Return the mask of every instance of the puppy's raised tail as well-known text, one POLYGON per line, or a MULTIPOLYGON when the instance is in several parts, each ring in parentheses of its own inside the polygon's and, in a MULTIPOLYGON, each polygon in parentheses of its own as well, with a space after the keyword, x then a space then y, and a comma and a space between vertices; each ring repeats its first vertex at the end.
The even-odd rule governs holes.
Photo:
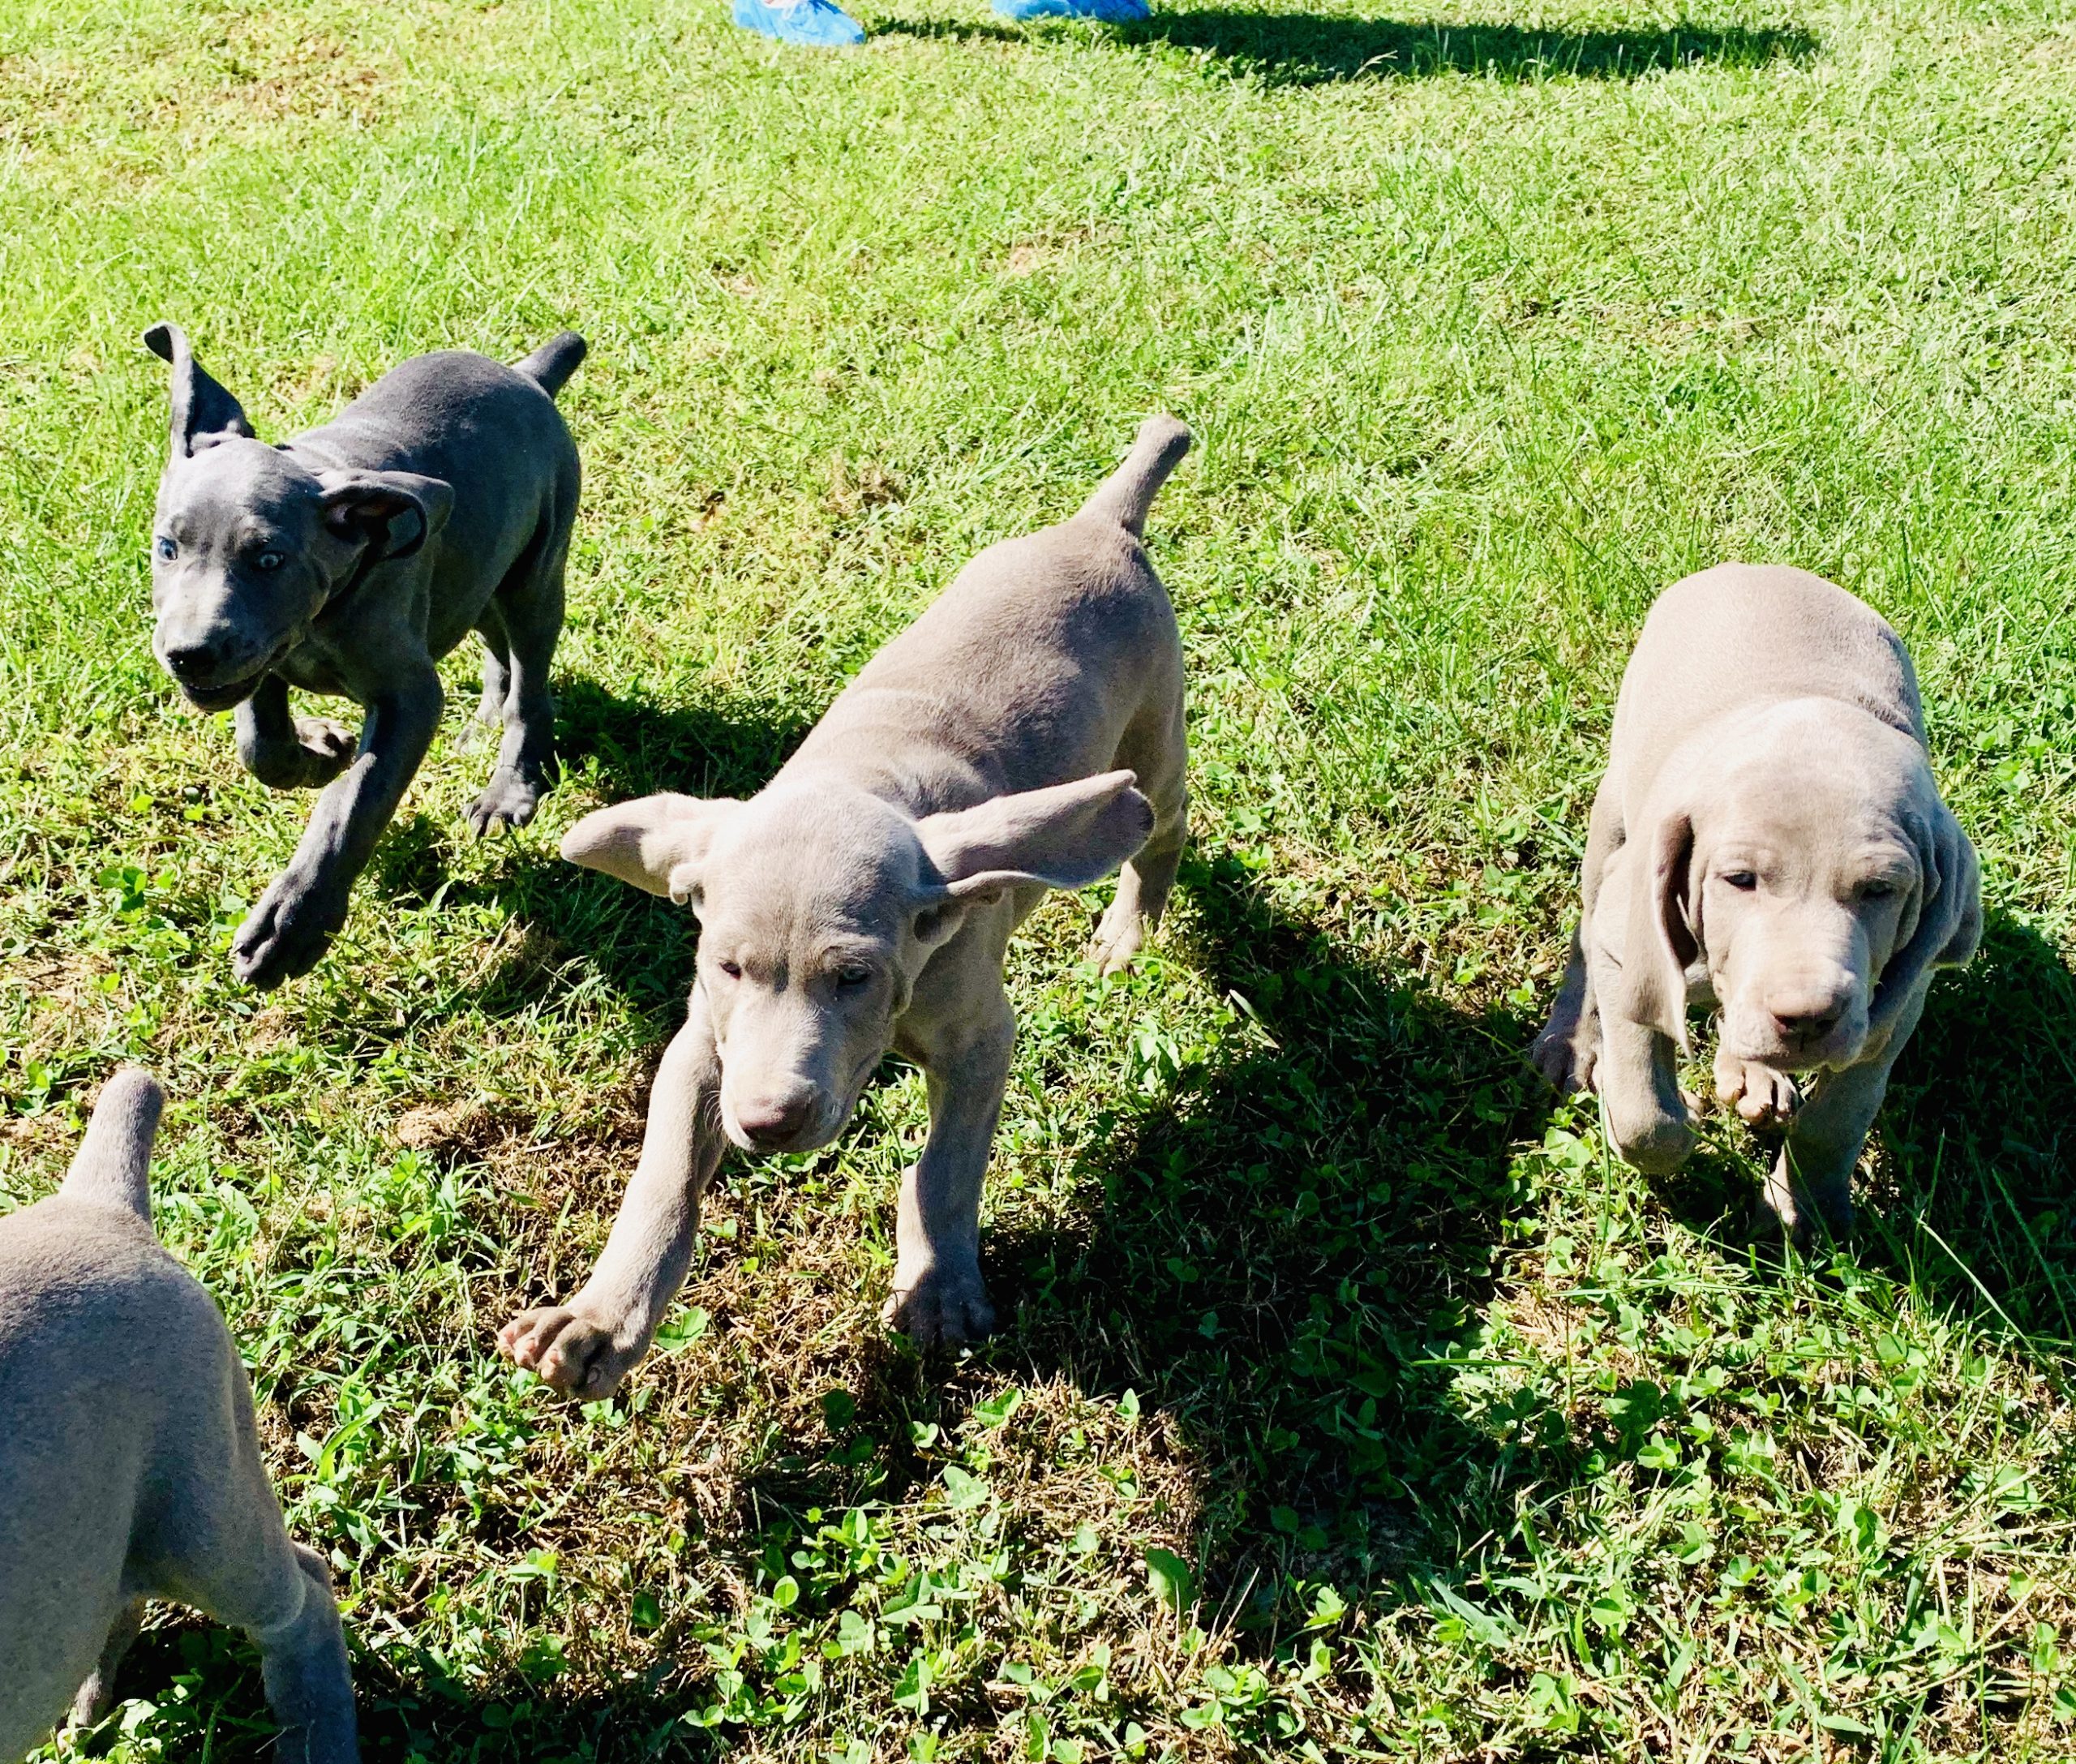
POLYGON ((164 1102, 164 1092, 151 1074, 134 1067, 120 1069, 104 1086, 83 1140, 60 1191, 68 1198, 124 1208, 148 1225, 151 1217, 148 1178, 149 1161, 164 1102))
POLYGON ((551 398, 556 395, 587 354, 587 346, 583 337, 575 332, 565 330, 548 340, 515 366, 517 370, 535 380, 551 398))
POLYGON ((1091 517, 1121 525, 1135 537, 1143 538, 1145 521, 1156 493, 1191 445, 1190 431, 1172 416, 1149 417, 1142 423, 1132 449, 1121 466, 1097 488, 1081 509, 1079 517, 1091 517))

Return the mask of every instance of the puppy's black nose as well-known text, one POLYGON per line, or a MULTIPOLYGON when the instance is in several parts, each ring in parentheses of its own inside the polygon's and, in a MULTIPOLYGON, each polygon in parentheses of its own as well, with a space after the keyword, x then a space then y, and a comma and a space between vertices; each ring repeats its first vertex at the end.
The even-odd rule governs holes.
POLYGON ((814 1098, 811 1093, 798 1093, 790 1096, 764 1096, 752 1097, 736 1107, 737 1124, 753 1144, 767 1148, 780 1148, 799 1136, 810 1123, 814 1114, 814 1098))
POLYGON ((177 678, 190 680, 207 676, 216 668, 217 659, 215 651, 205 644, 169 648, 164 653, 166 663, 177 678))

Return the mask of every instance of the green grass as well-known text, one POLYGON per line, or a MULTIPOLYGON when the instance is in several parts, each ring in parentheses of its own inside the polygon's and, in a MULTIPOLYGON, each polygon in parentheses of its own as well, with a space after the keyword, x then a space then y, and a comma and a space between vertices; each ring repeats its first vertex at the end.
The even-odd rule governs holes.
MULTIPOLYGON (((295 1530, 331 1554, 345 1601, 371 1759, 459 1761, 1327 1757, 2066 1760, 2076 1756, 2076 24, 2038 0, 1707 0, 1691 15, 1636 0, 1413 0, 1391 16, 1170 1, 1131 31, 1000 28, 976 0, 868 0, 864 52, 789 54, 729 29, 720 0, 15 0, 0 23, 0 1205, 48 1191, 93 1087, 119 1058, 148 1061, 174 1092, 157 1173, 161 1231, 219 1298, 251 1361, 272 1464, 295 1530), (984 543, 1070 510, 1156 406, 1199 435, 1152 528, 1190 646, 1196 836, 1169 927, 1138 974, 1108 985, 1074 964, 1092 902, 1049 904, 1011 956, 1023 1038, 991 1178, 984 1251, 1005 1332, 959 1363, 922 1363, 879 1327, 896 1176, 924 1124, 915 1076, 892 1074, 834 1151, 730 1172, 668 1341, 610 1405, 567 1409, 491 1351, 510 1311, 581 1278, 634 1161, 646 1079, 689 982, 688 918, 554 859, 557 834, 586 807, 644 789, 753 790, 856 667, 984 543), (1725 556, 1797 561, 1861 592, 1914 646, 1945 788, 1983 852, 1990 933, 1976 966, 1940 984, 1871 1148, 1855 1240, 1785 1268, 1749 1248, 1739 1223, 1765 1150, 1718 1116, 1688 1174, 1655 1184, 1609 1161, 1591 1107, 1551 1107, 1520 1058, 1554 986, 1616 680, 1654 590, 1725 556), (456 344, 513 356, 569 323, 594 349, 564 398, 589 472, 558 676, 568 777, 534 830, 477 847, 460 830, 488 757, 438 744, 319 972, 266 998, 230 982, 228 934, 295 842, 307 806, 240 774, 227 723, 183 713, 147 650, 147 522, 164 439, 164 371, 135 336, 172 315, 270 438, 320 418, 400 356, 456 344)), ((126 1669, 119 1761, 255 1760, 269 1729, 243 1642, 167 1612, 126 1669)), ((454 658, 453 736, 474 658, 454 658)))

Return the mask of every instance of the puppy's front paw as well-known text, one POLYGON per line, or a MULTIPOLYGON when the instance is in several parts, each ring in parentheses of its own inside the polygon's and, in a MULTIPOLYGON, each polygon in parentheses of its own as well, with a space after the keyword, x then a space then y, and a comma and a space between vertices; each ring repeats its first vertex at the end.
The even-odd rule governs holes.
POLYGON ((1116 975, 1129 968, 1143 944, 1145 933, 1144 917, 1134 908, 1120 915, 1113 906, 1100 921, 1087 950, 1087 959, 1095 963, 1104 976, 1116 975))
POLYGON ((540 800, 548 787, 548 780, 537 774, 518 769, 500 767, 465 813, 474 835, 483 839, 500 824, 516 830, 526 825, 534 818, 540 800))
POLYGON ((1725 1105, 1732 1107, 1747 1124, 1755 1127, 1783 1127, 1791 1120, 1803 1102, 1800 1091, 1791 1076, 1761 1065, 1739 1059, 1718 1050, 1714 1064, 1718 1098, 1725 1105))
POLYGON ((611 1397, 641 1355, 641 1346, 621 1344, 612 1329, 567 1307, 544 1307, 525 1311, 504 1326, 498 1337, 499 1350, 516 1364, 534 1371, 550 1386, 581 1401, 598 1401, 611 1397))
POLYGON ((1805 1254, 1815 1248, 1823 1231, 1842 1239, 1851 1229, 1854 1216, 1850 1190, 1851 1173, 1811 1184, 1798 1178, 1786 1148, 1775 1160, 1762 1187, 1755 1222, 1759 1230, 1775 1229, 1805 1254))
POLYGON ((343 771, 356 753, 359 738, 341 723, 328 719, 298 719, 295 726, 305 785, 313 787, 327 783, 343 771))
POLYGON ((894 1287, 882 1309, 882 1321, 907 1334, 920 1348, 981 1341, 994 1332, 996 1315, 977 1268, 953 1269, 940 1266, 930 1268, 906 1280, 898 1270, 894 1287))
POLYGON ((1598 1025, 1597 1017, 1582 1024, 1568 1013, 1561 1018, 1555 1015, 1531 1045, 1529 1062, 1560 1097, 1592 1092, 1597 1087, 1598 1055, 1598 1025))
POLYGON ((335 903, 327 890, 310 887, 286 873, 275 880, 232 938, 233 971, 239 980, 260 990, 269 989, 314 968, 344 921, 344 902, 335 903))

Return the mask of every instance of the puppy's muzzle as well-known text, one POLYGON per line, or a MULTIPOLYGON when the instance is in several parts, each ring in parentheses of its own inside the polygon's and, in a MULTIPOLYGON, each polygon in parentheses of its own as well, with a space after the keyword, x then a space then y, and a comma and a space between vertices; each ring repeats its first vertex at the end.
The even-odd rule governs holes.
POLYGON ((168 644, 159 650, 162 664, 189 701, 206 711, 231 709, 253 693, 272 659, 271 655, 241 652, 229 656, 216 646, 208 643, 168 644))
POLYGON ((1853 985, 1792 982, 1770 987, 1748 1010, 1732 1015, 1741 1020, 1742 1033, 1731 1036, 1731 1041, 1752 1044, 1739 1049, 1748 1058, 1783 1071, 1808 1071, 1849 1063, 1864 1037, 1866 1019, 1853 985))

